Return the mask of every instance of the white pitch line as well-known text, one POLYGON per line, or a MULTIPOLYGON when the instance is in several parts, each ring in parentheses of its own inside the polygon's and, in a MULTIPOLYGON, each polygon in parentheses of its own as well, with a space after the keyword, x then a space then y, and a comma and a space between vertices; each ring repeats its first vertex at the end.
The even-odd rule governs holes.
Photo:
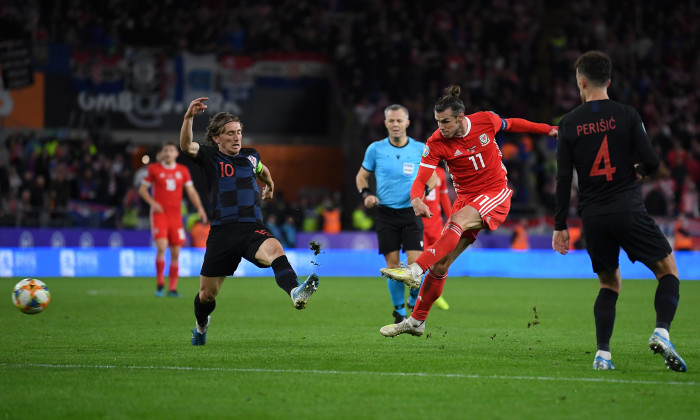
POLYGON ((475 374, 410 372, 387 372, 357 371, 286 369, 238 368, 212 367, 164 366, 128 366, 104 365, 56 364, 22 364, 0 363, 1 367, 18 368, 32 367, 41 368, 66 369, 91 369, 160 370, 183 371, 212 372, 258 373, 306 374, 329 375, 357 375, 380 376, 421 377, 467 379, 486 379, 540 381, 585 382, 625 384, 661 385, 682 385, 697 386, 696 382, 631 380, 608 378, 580 378, 530 376, 484 375, 475 374))

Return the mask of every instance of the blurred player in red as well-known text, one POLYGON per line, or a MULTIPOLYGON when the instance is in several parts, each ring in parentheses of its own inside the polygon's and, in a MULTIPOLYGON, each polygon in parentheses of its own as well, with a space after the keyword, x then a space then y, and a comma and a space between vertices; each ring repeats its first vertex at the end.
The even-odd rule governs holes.
POLYGON ((404 333, 419 336, 423 334, 428 313, 436 299, 441 295, 449 267, 466 248, 473 243, 480 229, 495 230, 505 219, 509 211, 512 191, 507 184, 507 172, 502 162, 502 155, 494 137, 499 131, 536 133, 556 137, 559 129, 547 124, 540 124, 517 118, 505 119, 492 112, 481 112, 465 115, 465 106, 460 97, 460 87, 451 86, 447 95, 439 98, 434 108, 434 113, 438 128, 427 141, 417 176, 411 188, 411 203, 416 215, 430 218, 434 216, 422 199, 426 182, 433 173, 441 160, 445 160, 453 179, 457 194, 452 213, 439 239, 424 250, 413 264, 399 268, 384 268, 380 270, 383 275, 404 283, 414 289, 419 287, 422 276, 426 272, 416 305, 411 316, 400 323, 387 325, 379 330, 383 336, 392 337, 404 333))
MULTIPOLYGON (((422 219, 424 227, 423 234, 424 242, 424 246, 427 247, 437 241, 441 235, 444 225, 444 220, 442 216, 444 214, 447 219, 450 216, 452 204, 448 192, 448 187, 446 173, 441 164, 436 168, 437 182, 436 186, 425 196, 423 200, 428 207, 430 211, 434 216, 430 218, 424 217, 422 219)), ((448 310, 450 305, 441 295, 434 303, 439 309, 448 310)))
POLYGON ((185 243, 185 233, 182 220, 181 205, 184 187, 190 200, 197 210, 202 222, 207 223, 207 217, 198 194, 193 185, 189 170, 183 165, 176 162, 179 152, 178 144, 166 141, 158 155, 160 161, 149 165, 147 175, 143 180, 138 192, 141 197, 150 205, 151 227, 157 250, 156 259, 157 289, 155 293, 155 297, 164 297, 164 272, 166 247, 170 247, 169 287, 168 292, 168 297, 180 297, 177 289, 180 247, 185 243), (153 187, 153 195, 149 193, 149 187, 153 187))

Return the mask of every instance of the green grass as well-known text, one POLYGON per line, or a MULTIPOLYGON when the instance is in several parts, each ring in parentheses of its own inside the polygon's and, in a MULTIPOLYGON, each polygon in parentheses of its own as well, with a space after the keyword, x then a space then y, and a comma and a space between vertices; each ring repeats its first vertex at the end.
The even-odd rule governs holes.
POLYGON ((9 293, 17 279, 0 279, 0 290, 6 290, 6 303, 0 306, 0 319, 5 335, 0 344, 0 417, 95 418, 401 418, 533 418, 699 418, 700 282, 681 282, 681 303, 671 331, 674 343, 690 368, 686 374, 666 371, 662 358, 649 352, 646 342, 654 326, 653 298, 656 282, 626 280, 618 303, 616 328, 611 345, 617 371, 597 372, 591 370, 595 341, 592 308, 597 291, 597 280, 551 280, 475 278, 449 278, 444 291, 451 310, 432 310, 424 337, 400 336, 389 340, 377 331, 393 319, 385 280, 378 278, 324 278, 306 310, 297 311, 271 278, 227 278, 218 299, 206 347, 190 346, 190 331, 194 325, 192 302, 199 280, 187 277, 179 282, 183 299, 153 298, 154 279, 114 278, 107 279, 43 278, 52 290, 52 303, 44 313, 28 317, 11 306, 9 293), (535 307, 539 324, 527 327, 535 318, 535 307))

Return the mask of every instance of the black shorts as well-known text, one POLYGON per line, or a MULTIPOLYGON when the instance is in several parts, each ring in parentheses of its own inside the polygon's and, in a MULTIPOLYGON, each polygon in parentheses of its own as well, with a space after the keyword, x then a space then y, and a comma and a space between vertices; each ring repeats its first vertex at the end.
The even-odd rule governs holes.
POLYGON ((421 218, 415 215, 413 208, 399 209, 393 209, 382 206, 377 206, 377 210, 375 222, 378 240, 379 253, 385 255, 390 252, 402 249, 405 251, 412 250, 423 251, 423 223, 421 218))
POLYGON ((211 227, 207 240, 205 254, 200 274, 207 277, 229 276, 234 273, 243 258, 262 268, 268 267, 257 262, 255 255, 262 243, 266 240, 274 237, 262 223, 230 223, 211 227))
POLYGON ((619 251, 620 247, 625 251, 632 262, 640 261, 646 265, 654 263, 664 258, 672 252, 668 241, 654 221, 646 212, 629 212, 590 216, 583 219, 583 231, 587 250, 592 262, 593 271, 597 273, 606 272, 614 272, 619 266, 619 251))

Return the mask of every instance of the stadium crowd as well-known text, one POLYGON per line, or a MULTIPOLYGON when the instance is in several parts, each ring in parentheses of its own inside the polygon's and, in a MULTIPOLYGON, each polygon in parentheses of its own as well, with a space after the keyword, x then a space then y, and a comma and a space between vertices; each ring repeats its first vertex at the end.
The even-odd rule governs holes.
MULTIPOLYGON (((369 143, 384 137, 383 108, 392 103, 403 103, 412 114, 409 135, 423 141, 435 128, 432 105, 447 84, 460 84, 468 111, 491 108, 504 115, 556 123, 563 114, 581 103, 571 69, 576 55, 592 48, 607 52, 615 63, 610 97, 636 107, 663 163, 657 174, 643 185, 648 212, 660 217, 700 218, 698 186, 700 179, 700 129, 699 116, 700 72, 699 35, 700 7, 691 0, 678 1, 668 13, 658 13, 657 2, 614 1, 598 3, 583 1, 570 6, 530 1, 494 0, 487 9, 477 2, 347 1, 267 0, 231 2, 211 0, 195 4, 171 0, 164 3, 145 3, 132 0, 93 2, 86 0, 25 2, 9 0, 0 9, 4 20, 29 16, 34 41, 66 44, 73 50, 115 55, 129 46, 152 46, 171 54, 182 50, 253 56, 278 52, 312 53, 329 61, 333 68, 338 107, 350 117, 359 150, 369 143)), ((7 226, 68 225, 79 223, 87 205, 105 210, 99 225, 144 227, 129 220, 130 215, 146 212, 134 190, 144 150, 136 143, 110 143, 103 132, 88 139, 59 138, 55 135, 14 132, 0 136, 0 224, 7 226)), ((512 219, 552 213, 555 181, 555 139, 518 136, 498 138, 514 191, 512 219)), ((330 197, 304 197, 297 203, 276 203, 272 224, 282 228, 290 216, 299 230, 315 210, 317 220, 328 200, 352 213, 356 198, 330 197)))

